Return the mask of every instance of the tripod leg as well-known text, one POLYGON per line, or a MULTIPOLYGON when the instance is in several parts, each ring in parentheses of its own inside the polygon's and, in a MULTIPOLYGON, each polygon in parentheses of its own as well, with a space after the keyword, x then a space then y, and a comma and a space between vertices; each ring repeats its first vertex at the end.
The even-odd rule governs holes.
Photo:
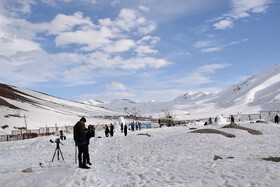
POLYGON ((62 159, 64 160, 64 159, 61 149, 59 149, 62 159))
POLYGON ((57 155, 59 161, 59 148, 57 148, 57 155))
POLYGON ((77 146, 75 146, 75 165, 77 162, 77 146))
POLYGON ((52 159, 52 163, 53 161, 56 153, 56 149, 55 151, 52 159))

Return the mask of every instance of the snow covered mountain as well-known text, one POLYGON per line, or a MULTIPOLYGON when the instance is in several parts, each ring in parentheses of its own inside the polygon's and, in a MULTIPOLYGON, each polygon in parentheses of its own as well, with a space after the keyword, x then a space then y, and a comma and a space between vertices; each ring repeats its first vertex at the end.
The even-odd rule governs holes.
POLYGON ((88 120, 88 124, 95 124, 102 123, 107 120, 101 117, 107 115, 111 116, 120 115, 121 113, 114 112, 103 107, 99 106, 95 106, 87 104, 71 101, 66 100, 55 97, 31 90, 19 88, 3 84, 0 84, 0 118, 1 122, 0 127, 7 125, 9 126, 3 130, 1 127, 0 134, 9 133, 17 127, 24 127, 25 123, 23 117, 25 114, 27 118, 28 129, 43 127, 48 126, 48 127, 58 125, 56 126, 74 125, 78 121, 81 116, 85 116, 88 120))
POLYGON ((169 110, 174 114, 176 114, 177 119, 198 119, 210 117, 214 117, 221 114, 227 115, 241 113, 245 113, 249 114, 258 113, 262 111, 276 111, 280 110, 280 64, 274 67, 258 74, 236 85, 218 92, 209 93, 205 92, 189 92, 178 97, 168 102, 153 102, 149 103, 133 102, 125 100, 115 100, 110 103, 100 105, 101 106, 115 110, 146 116, 153 116, 158 117, 163 115, 163 111, 169 110))
MULTIPOLYGON (((236 85, 218 92, 209 93, 203 92, 189 92, 178 97, 168 102, 138 102, 126 99, 118 99, 114 100, 109 103, 105 103, 97 100, 91 100, 83 103, 65 100, 31 90, 0 84, 0 116, 1 122, 0 126, 9 125, 5 132, 9 132, 16 127, 24 127, 24 120, 22 116, 27 115, 28 128, 37 128, 47 126, 53 126, 56 124, 59 126, 72 125, 82 116, 88 117, 88 124, 95 124, 109 122, 108 119, 102 118, 102 116, 115 116, 127 114, 146 116, 160 117, 164 115, 164 111, 169 111, 176 116, 178 120, 198 119, 212 117, 223 114, 228 115, 240 113, 253 114, 262 111, 280 111, 280 64, 274 67, 258 74, 236 85)), ((4 131, 1 129, 0 133, 4 131)))

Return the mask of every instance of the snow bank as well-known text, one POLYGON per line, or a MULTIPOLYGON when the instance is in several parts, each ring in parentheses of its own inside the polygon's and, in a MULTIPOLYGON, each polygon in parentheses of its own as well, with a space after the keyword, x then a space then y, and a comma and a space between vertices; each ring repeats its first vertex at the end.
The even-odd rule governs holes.
MULTIPOLYGON (((55 159, 52 164, 51 160, 56 146, 48 141, 58 136, 41 137, 22 141, 0 143, 0 186, 11 187, 17 186, 28 187, 44 187, 77 186, 89 187, 94 186, 195 186, 278 186, 280 181, 280 170, 276 163, 264 161, 260 158, 279 155, 280 128, 277 124, 243 124, 243 126, 262 131, 264 135, 256 136, 252 135, 245 131, 234 129, 223 129, 223 131, 237 135, 234 139, 214 134, 199 134, 189 133, 189 127, 177 127, 150 129, 141 130, 141 133, 147 133, 152 136, 138 136, 139 131, 129 132, 127 137, 117 132, 114 137, 104 138, 104 133, 99 131, 97 135, 103 138, 92 139, 89 146, 92 166, 89 170, 78 169, 74 163, 75 157, 75 148, 72 134, 66 134, 67 138, 60 147, 64 156, 65 161, 55 159), (32 173, 21 173, 24 168, 32 168, 32 173), (220 160, 213 161, 215 154, 223 158, 220 160)), ((216 125, 211 125, 204 128, 220 128, 216 125)), ((193 123, 198 127, 202 123, 193 123)))

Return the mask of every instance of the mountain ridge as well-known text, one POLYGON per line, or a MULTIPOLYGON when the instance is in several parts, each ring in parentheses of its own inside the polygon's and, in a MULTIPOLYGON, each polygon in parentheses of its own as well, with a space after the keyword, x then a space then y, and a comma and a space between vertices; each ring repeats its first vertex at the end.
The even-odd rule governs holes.
POLYGON ((160 118, 164 116, 164 111, 169 111, 175 114, 177 120, 186 120, 208 118, 223 114, 228 115, 239 113, 258 113, 262 111, 280 111, 280 64, 269 69, 259 73, 241 82, 230 87, 217 92, 188 92, 166 102, 138 102, 128 99, 115 99, 108 103, 98 100, 93 100, 81 102, 67 100, 36 91, 3 84, 0 84, 0 110, 1 126, 8 124, 11 131, 13 126, 24 126, 23 119, 14 116, 20 116, 27 115, 29 124, 31 128, 46 126, 54 126, 55 123, 59 126, 72 125, 82 116, 88 117, 89 124, 100 124, 111 121, 103 116, 117 116, 131 114, 149 117, 160 118))

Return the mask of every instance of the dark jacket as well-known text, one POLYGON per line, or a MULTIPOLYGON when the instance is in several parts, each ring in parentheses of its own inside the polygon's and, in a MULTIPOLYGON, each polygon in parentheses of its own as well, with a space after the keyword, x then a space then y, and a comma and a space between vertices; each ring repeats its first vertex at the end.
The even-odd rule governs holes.
POLYGON ((127 134, 127 127, 128 126, 124 125, 124 133, 127 134))
POLYGON ((110 128, 110 134, 113 134, 114 132, 114 127, 111 123, 110 128))
POLYGON ((279 121, 279 116, 277 114, 274 119, 275 123, 278 123, 279 121))
POLYGON ((86 137, 85 130, 83 128, 82 124, 79 122, 77 122, 73 129, 74 131, 74 141, 77 143, 86 142, 86 137))
POLYGON ((231 123, 234 123, 234 118, 232 114, 231 119, 231 123))
POLYGON ((88 130, 86 133, 86 142, 88 146, 90 142, 90 138, 95 136, 95 134, 93 130, 88 130))

